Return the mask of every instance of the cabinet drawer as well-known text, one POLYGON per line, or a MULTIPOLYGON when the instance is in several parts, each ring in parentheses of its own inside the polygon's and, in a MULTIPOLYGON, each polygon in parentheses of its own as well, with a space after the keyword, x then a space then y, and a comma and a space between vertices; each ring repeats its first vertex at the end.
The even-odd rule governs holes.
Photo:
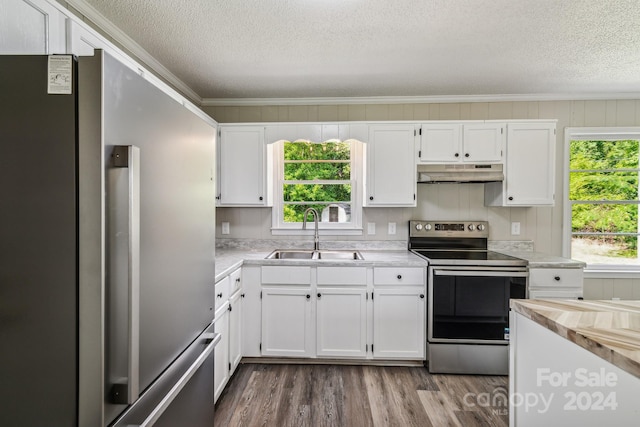
POLYGON ((569 287, 578 288, 582 289, 583 283, 583 270, 574 268, 570 269, 558 268, 535 268, 529 270, 529 288, 542 287, 550 288, 548 287, 560 287, 564 288, 569 287))
POLYGON ((529 291, 529 298, 532 299, 581 299, 583 295, 582 294, 582 289, 571 288, 569 289, 564 289, 560 290, 552 289, 533 289, 529 291))
POLYGON ((366 267, 317 267, 317 285, 367 285, 367 271, 366 267))
POLYGON ((239 289, 241 288, 241 269, 239 268, 233 272, 229 275, 230 285, 230 289, 229 294, 232 295, 239 289))
POLYGON ((228 276, 221 280, 216 283, 215 288, 215 305, 216 311, 220 307, 226 302, 228 301, 230 289, 229 285, 230 281, 228 276))
POLYGON ((301 267, 289 266, 285 267, 265 266, 261 268, 262 278, 261 280, 263 284, 285 284, 310 285, 311 281, 311 267, 301 267))
POLYGON ((395 267, 379 267, 374 269, 374 285, 393 285, 397 284, 410 285, 420 285, 424 286, 426 284, 425 277, 425 272, 424 268, 414 267, 397 268, 395 267))

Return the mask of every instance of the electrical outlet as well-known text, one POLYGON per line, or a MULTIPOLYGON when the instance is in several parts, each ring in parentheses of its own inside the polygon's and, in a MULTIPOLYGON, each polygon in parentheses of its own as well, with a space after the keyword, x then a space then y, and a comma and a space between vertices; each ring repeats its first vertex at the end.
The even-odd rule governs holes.
POLYGON ((367 233, 370 235, 375 235, 376 233, 376 225, 374 222, 371 222, 367 223, 367 233))
POLYGON ((230 223, 228 222, 222 222, 222 233, 223 235, 227 235, 230 234, 230 223))
POLYGON ((512 222, 511 225, 511 234, 514 235, 520 235, 520 222, 512 222))
POLYGON ((388 234, 391 235, 395 235, 396 233, 396 223, 394 222, 389 222, 388 225, 388 234))

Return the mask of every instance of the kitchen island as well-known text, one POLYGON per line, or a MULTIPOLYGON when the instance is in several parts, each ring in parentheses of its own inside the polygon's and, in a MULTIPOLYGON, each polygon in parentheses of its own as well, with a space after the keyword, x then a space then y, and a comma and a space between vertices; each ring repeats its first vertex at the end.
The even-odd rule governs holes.
POLYGON ((513 300, 511 304, 510 381, 510 426, 562 426, 571 425, 592 426, 613 425, 618 426, 637 425, 640 409, 637 392, 640 388, 640 301, 513 300))

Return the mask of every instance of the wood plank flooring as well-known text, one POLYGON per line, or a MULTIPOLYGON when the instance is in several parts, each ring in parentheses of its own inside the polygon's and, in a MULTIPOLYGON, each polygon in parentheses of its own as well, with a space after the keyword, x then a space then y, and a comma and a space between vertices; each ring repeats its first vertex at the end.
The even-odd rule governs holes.
POLYGON ((215 427, 231 426, 324 427, 376 427, 391 426, 395 427, 486 426, 508 426, 508 377, 499 376, 432 375, 423 367, 394 367, 330 365, 241 364, 216 404, 215 427))

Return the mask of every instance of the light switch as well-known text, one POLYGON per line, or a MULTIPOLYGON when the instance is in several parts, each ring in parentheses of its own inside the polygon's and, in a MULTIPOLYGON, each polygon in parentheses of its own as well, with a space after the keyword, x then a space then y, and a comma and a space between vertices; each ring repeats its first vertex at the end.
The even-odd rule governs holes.
POLYGON ((229 222, 222 222, 222 233, 223 235, 227 235, 230 234, 230 226, 229 222))
POLYGON ((520 235, 520 222, 512 222, 511 225, 511 234, 514 235, 520 235))
POLYGON ((394 222, 389 222, 388 225, 388 235, 395 235, 396 233, 396 223, 394 222))
POLYGON ((376 225, 374 222, 371 222, 367 223, 367 231, 369 235, 375 235, 376 233, 376 225))

